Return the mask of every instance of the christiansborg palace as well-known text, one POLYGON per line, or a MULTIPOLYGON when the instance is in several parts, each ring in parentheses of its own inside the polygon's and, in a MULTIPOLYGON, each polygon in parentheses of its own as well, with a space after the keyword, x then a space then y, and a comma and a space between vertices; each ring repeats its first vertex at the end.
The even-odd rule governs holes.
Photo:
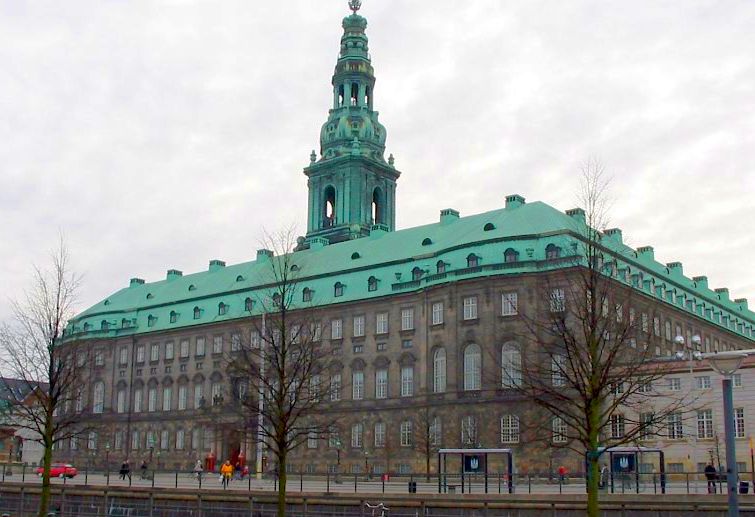
MULTIPOLYGON (((322 410, 338 415, 343 441, 311 439, 289 458, 294 471, 323 472, 340 460, 342 472, 361 472, 366 462, 372 471, 423 471, 425 458, 415 446, 414 414, 427 407, 431 415, 433 442, 447 446, 512 447, 520 467, 542 468, 563 460, 558 452, 527 441, 521 434, 533 410, 503 380, 506 368, 515 368, 529 347, 520 315, 533 313, 552 301, 542 296, 540 287, 573 265, 580 251, 578 228, 585 225, 585 212, 578 208, 565 211, 512 194, 499 210, 463 217, 453 208, 441 209, 437 219, 427 225, 399 230, 394 227, 398 177, 392 156, 385 157, 386 130, 374 109, 375 78, 365 32, 367 21, 355 11, 344 19, 340 50, 333 78, 332 107, 320 133, 320 151, 304 170, 309 185, 307 235, 300 239, 291 262, 300 268, 298 307, 319 322, 319 340, 333 352, 326 379, 334 389, 322 410)), ((99 430, 57 446, 56 459, 81 462, 109 445, 112 454, 136 459, 159 451, 160 466, 186 468, 212 453, 219 459, 254 456, 256 435, 237 430, 224 404, 234 392, 222 358, 245 340, 253 340, 251 320, 262 315, 266 273, 274 254, 262 248, 254 261, 232 265, 213 259, 206 271, 188 274, 170 268, 165 279, 148 283, 138 278, 70 321, 65 346, 90 367, 89 382, 76 403, 88 408, 85 421, 96 422, 99 430)), ((731 300, 727 289, 709 289, 706 277, 686 277, 679 262, 660 264, 649 246, 634 249, 623 244, 621 229, 605 230, 601 244, 615 282, 635 292, 635 306, 623 308, 651 338, 659 357, 675 352, 674 336, 701 335, 703 351, 752 348, 755 341, 755 315, 742 299, 731 300)), ((554 440, 560 436, 554 423, 554 440)))

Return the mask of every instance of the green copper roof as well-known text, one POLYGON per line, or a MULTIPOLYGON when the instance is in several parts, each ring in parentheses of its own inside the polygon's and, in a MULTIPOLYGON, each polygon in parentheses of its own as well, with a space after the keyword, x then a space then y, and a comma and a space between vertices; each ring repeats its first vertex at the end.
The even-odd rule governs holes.
MULTIPOLYGON (((443 210, 440 222, 393 232, 373 231, 369 237, 293 252, 293 263, 299 268, 297 289, 310 289, 313 293, 311 302, 300 302, 300 307, 319 306, 368 299, 474 277, 540 271, 573 265, 581 249, 577 242, 584 228, 583 213, 578 210, 565 213, 541 202, 527 203, 520 196, 508 196, 506 208, 461 218, 452 210, 443 210), (550 243, 561 248, 561 258, 546 260, 546 248, 550 243), (517 261, 504 262, 504 253, 510 249, 518 253, 517 261), (335 282, 343 283, 343 295, 336 297, 334 291, 335 282), (377 290, 368 290, 369 277, 377 278, 377 290), (478 257, 478 267, 468 267, 469 255, 478 257), (446 264, 444 273, 436 273, 439 260, 446 264), (414 268, 422 270, 419 279, 413 277, 414 268)), ((165 280, 147 283, 132 280, 132 284, 78 315, 69 326, 69 336, 102 337, 179 328, 248 316, 246 298, 253 300, 252 313, 261 313, 261 301, 269 297, 272 279, 269 261, 279 259, 260 252, 256 260, 229 266, 214 260, 208 271, 186 275, 170 270, 165 280), (222 302, 225 312, 218 309, 222 302)), ((635 250, 622 244, 620 230, 608 230, 602 241, 613 260, 615 277, 640 290, 750 339, 755 338, 755 314, 748 310, 745 301, 730 301, 727 293, 709 290, 703 276, 690 279, 681 273, 681 264, 662 265, 654 260, 651 248, 635 250)))

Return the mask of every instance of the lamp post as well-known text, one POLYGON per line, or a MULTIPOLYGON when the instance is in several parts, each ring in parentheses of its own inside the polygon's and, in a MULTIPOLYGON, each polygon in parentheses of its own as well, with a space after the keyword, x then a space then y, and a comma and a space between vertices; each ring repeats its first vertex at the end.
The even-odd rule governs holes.
POLYGON ((370 473, 368 460, 369 456, 369 452, 366 450, 364 451, 365 465, 365 470, 366 476, 368 480, 372 478, 370 473))
POLYGON ((676 352, 678 358, 683 360, 686 355, 688 358, 689 362, 690 374, 693 370, 693 359, 698 359, 701 357, 700 348, 702 341, 701 337, 698 335, 691 336, 689 344, 683 335, 677 335, 674 339, 675 343, 680 347, 689 348, 689 352, 687 355, 683 349, 676 352))
POLYGON ((151 433, 148 441, 149 451, 150 449, 149 461, 150 466, 153 458, 155 443, 154 435, 153 437, 151 433))
POLYGON ((340 472, 341 454, 341 450, 342 444, 340 438, 341 437, 337 437, 335 445, 336 445, 337 459, 336 472, 335 483, 340 483, 340 472))
POLYGON ((726 477, 728 496, 728 517, 739 517, 738 504, 738 473, 735 450, 735 426, 733 405, 732 376, 740 367, 747 353, 735 351, 717 353, 705 354, 701 358, 707 359, 711 367, 717 372, 723 376, 722 384, 723 396, 726 466, 727 473, 726 477))
POLYGON ((110 445, 108 441, 105 446, 106 451, 105 470, 105 474, 108 478, 109 480, 109 459, 110 445))

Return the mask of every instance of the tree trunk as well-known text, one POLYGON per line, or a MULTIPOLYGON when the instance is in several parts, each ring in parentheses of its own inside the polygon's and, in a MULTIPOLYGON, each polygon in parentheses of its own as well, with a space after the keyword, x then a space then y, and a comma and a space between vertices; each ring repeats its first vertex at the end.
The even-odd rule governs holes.
POLYGON ((52 452, 52 440, 45 439, 43 461, 42 490, 41 489, 38 517, 47 517, 49 505, 51 488, 50 481, 50 475, 52 452))
POLYGON ((430 464, 431 458, 430 459, 430 454, 429 452, 426 456, 426 481, 430 483, 430 464))
POLYGON ((587 430, 588 434, 589 448, 587 452, 587 490, 588 494, 587 507, 587 517, 599 517, 600 513, 599 494, 600 470, 598 450, 599 442, 599 409, 601 406, 599 400, 593 400, 590 405, 590 411, 588 415, 588 420, 590 424, 587 430))
POLYGON ((278 488, 277 511, 277 517, 285 517, 286 513, 286 486, 287 482, 286 463, 286 454, 281 454, 278 459, 279 460, 278 467, 278 488))

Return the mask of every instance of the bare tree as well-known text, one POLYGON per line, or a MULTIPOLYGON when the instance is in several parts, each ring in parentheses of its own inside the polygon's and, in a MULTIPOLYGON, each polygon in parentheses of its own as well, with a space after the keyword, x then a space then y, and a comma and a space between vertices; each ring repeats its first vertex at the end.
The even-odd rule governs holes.
POLYGON ((235 405, 240 411, 242 425, 247 429, 258 431, 258 440, 272 452, 277 462, 278 492, 278 517, 285 516, 285 498, 287 478, 286 465, 290 453, 309 439, 320 439, 326 436, 331 424, 319 409, 327 403, 329 390, 322 378, 326 368, 328 355, 321 344, 319 323, 312 318, 312 300, 310 295, 300 288, 298 280, 306 269, 305 262, 295 262, 295 233, 290 229, 265 238, 263 244, 270 253, 263 259, 269 263, 267 278, 262 279, 264 285, 270 286, 255 301, 263 315, 250 317, 253 337, 232 345, 228 363, 229 374, 233 378, 235 405))
MULTIPOLYGON (((35 268, 32 282, 22 299, 13 302, 13 321, 0 327, 1 359, 4 371, 24 387, 26 392, 35 394, 31 399, 21 396, 11 398, 10 403, 15 425, 19 428, 28 430, 44 448, 43 462, 42 488, 38 516, 47 516, 50 497, 50 469, 54 445, 88 431, 79 424, 83 413, 88 412, 83 386, 87 385, 87 359, 63 346, 65 325, 72 314, 80 278, 70 270, 67 248, 62 237, 51 257, 51 266, 47 269, 35 268)), ((4 378, 2 382, 11 382, 4 378)))
POLYGON ((441 446, 440 421, 432 411, 427 406, 420 409, 415 413, 413 427, 416 427, 416 450, 422 453, 425 463, 425 468, 426 480, 430 482, 430 468, 432 459, 441 446))
POLYGON ((594 160, 583 165, 581 195, 586 219, 576 225, 572 233, 578 244, 573 250, 573 264, 557 246, 549 251, 548 259, 567 260, 563 268, 549 276, 540 286, 541 302, 533 314, 524 316, 530 349, 521 355, 521 371, 516 364, 504 372, 504 384, 519 390, 551 417, 543 419, 542 436, 550 446, 568 448, 587 456, 588 516, 597 517, 599 513, 599 462, 602 453, 609 448, 632 443, 657 432, 670 416, 681 415, 689 401, 683 396, 674 398, 665 393, 661 396, 652 386, 664 376, 667 366, 657 360, 650 324, 655 313, 652 303, 637 296, 625 267, 620 270, 607 239, 608 186, 602 165, 594 160))

